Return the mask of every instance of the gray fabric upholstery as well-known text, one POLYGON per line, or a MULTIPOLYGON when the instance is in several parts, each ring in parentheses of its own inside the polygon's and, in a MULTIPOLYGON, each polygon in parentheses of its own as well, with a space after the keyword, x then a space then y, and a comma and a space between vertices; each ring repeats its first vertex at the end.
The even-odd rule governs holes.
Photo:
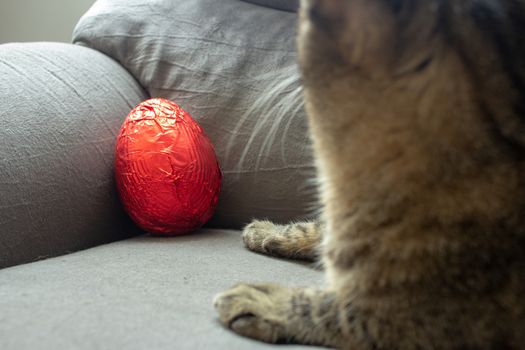
POLYGON ((74 32, 74 42, 97 49, 114 58, 133 74, 153 97, 165 97, 176 102, 189 112, 205 129, 215 146, 224 175, 223 186, 216 214, 209 225, 238 228, 254 217, 268 218, 280 222, 306 217, 315 203, 315 188, 307 182, 315 176, 296 63, 295 40, 296 14, 236 0, 182 0, 178 1, 164 0, 99 0, 80 21, 74 32))
MULTIPOLYGON (((6 350, 45 349, 53 350, 112 349, 157 349, 274 349, 269 345, 242 338, 224 329, 218 322, 211 302, 214 294, 241 281, 256 282, 272 281, 292 286, 317 285, 322 284, 322 273, 299 263, 275 259, 250 252, 243 247, 239 231, 204 230, 198 234, 168 239, 143 236, 52 259, 0 270, 0 349, 6 350)), ((289 346, 285 349, 314 349, 311 347, 289 346)))
MULTIPOLYGON (((295 61, 295 13, 295 1, 281 0, 220 0, 149 0, 99 0, 75 29, 75 42, 84 46, 46 43, 0 45, 0 268, 73 251, 130 236, 138 232, 121 209, 113 186, 113 152, 116 133, 129 110, 149 95, 167 97, 181 104, 202 124, 214 142, 225 175, 220 204, 211 225, 239 227, 253 217, 267 217, 281 222, 306 216, 315 196, 307 181, 314 175, 295 61)), ((294 286, 322 284, 322 273, 300 263, 280 260, 248 252, 243 246, 239 231, 205 229, 196 234, 168 239, 141 236, 54 258, 0 270, 0 350, 49 349, 270 349, 275 347, 237 336, 219 325, 211 301, 214 294, 240 281, 255 282, 270 281, 294 286)), ((287 345, 286 349, 313 349, 287 345)))
POLYGON ((73 251, 130 236, 135 230, 122 211, 114 192, 113 179, 113 154, 116 135, 124 118, 131 108, 147 96, 141 87, 117 62, 94 50, 67 44, 34 43, 0 45, 0 268, 6 266, 73 251))
POLYGON ((299 6, 299 0, 243 0, 243 1, 252 3, 277 9, 287 11, 293 11, 291 12, 297 11, 297 10, 299 6))

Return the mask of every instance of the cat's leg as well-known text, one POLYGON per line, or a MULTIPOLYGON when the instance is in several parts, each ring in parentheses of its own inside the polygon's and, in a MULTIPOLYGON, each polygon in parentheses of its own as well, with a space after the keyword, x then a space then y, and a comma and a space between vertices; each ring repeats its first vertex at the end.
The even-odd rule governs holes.
POLYGON ((393 299, 379 295, 364 298, 343 296, 333 291, 310 288, 287 288, 273 284, 240 284, 217 295, 214 299, 214 304, 223 325, 240 335, 269 343, 289 343, 330 347, 339 349, 358 350, 400 349, 405 350, 436 349, 523 349, 519 347, 508 346, 504 337, 496 338, 497 343, 486 343, 487 347, 481 346, 471 333, 465 333, 456 325, 478 325, 474 332, 487 332, 486 323, 479 319, 480 315, 475 319, 465 311, 482 307, 475 301, 470 305, 465 301, 455 302, 435 300, 419 303, 415 310, 409 293, 406 298, 398 295, 393 299))
POLYGON ((322 225, 318 222, 301 222, 284 225, 275 224, 268 221, 263 221, 255 220, 244 228, 242 236, 246 247, 254 251, 274 256, 312 261, 316 260, 319 255, 319 246, 321 241, 322 231, 322 225))
POLYGON ((214 300, 214 305, 218 312, 221 322, 227 327, 241 335, 270 343, 295 343, 326 346, 339 348, 343 347, 342 336, 338 313, 338 306, 336 302, 335 293, 316 289, 291 289, 271 284, 264 284, 252 285, 240 284, 216 296, 214 300))

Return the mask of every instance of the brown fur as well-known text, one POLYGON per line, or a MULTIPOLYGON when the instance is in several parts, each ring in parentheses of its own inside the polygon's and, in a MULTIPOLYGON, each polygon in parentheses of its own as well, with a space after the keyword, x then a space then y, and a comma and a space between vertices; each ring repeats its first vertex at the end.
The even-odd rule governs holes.
POLYGON ((319 257, 319 251, 322 235, 321 228, 321 224, 313 222, 307 222, 295 223, 287 225, 277 225, 267 221, 255 220, 243 229, 243 240, 246 246, 250 249, 257 252, 281 257, 311 261, 316 261, 319 257))
POLYGON ((318 166, 326 227, 322 251, 329 288, 325 290, 272 288, 262 299, 279 307, 273 311, 267 307, 257 311, 258 299, 253 286, 240 286, 219 296, 215 301, 222 320, 237 332, 269 342, 282 340, 352 349, 525 349, 525 218, 525 98, 524 72, 525 58, 520 29, 525 29, 525 1, 426 0, 305 0, 302 5, 299 41, 300 63, 303 73, 306 105, 318 166), (270 325, 264 330, 253 332, 262 324, 270 325), (244 302, 250 294, 254 302, 244 302))

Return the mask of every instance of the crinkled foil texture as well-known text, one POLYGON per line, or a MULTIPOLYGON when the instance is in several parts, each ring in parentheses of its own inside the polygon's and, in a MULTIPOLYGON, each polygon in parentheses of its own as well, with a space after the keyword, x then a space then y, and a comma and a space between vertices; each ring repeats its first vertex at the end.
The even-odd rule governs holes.
POLYGON ((218 200, 222 176, 213 146, 201 127, 178 105, 165 99, 151 99, 141 103, 130 112, 122 126, 117 140, 115 166, 116 182, 121 201, 130 217, 143 229, 153 234, 176 235, 190 232, 200 227, 211 218, 218 200))

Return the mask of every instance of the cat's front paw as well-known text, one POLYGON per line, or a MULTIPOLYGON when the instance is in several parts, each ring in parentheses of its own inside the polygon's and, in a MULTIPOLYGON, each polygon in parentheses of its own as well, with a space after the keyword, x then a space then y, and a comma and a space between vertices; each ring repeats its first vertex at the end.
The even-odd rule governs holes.
POLYGON ((263 284, 251 285, 241 284, 217 295, 214 299, 214 305, 219 314, 219 318, 224 325, 241 335, 270 343, 275 343, 285 338, 286 330, 285 326, 287 319, 285 309, 290 296, 290 290, 276 285, 268 284, 263 284))
POLYGON ((276 225, 269 221, 263 220, 254 220, 243 229, 242 236, 244 242, 247 248, 253 251, 272 255, 271 252, 272 245, 276 245, 278 241, 279 225, 276 225))
POLYGON ((253 251, 273 256, 311 261, 315 261, 318 256, 318 250, 321 240, 321 224, 314 222, 301 222, 284 225, 275 224, 269 221, 263 221, 255 220, 245 227, 242 234, 243 240, 247 248, 253 251))

